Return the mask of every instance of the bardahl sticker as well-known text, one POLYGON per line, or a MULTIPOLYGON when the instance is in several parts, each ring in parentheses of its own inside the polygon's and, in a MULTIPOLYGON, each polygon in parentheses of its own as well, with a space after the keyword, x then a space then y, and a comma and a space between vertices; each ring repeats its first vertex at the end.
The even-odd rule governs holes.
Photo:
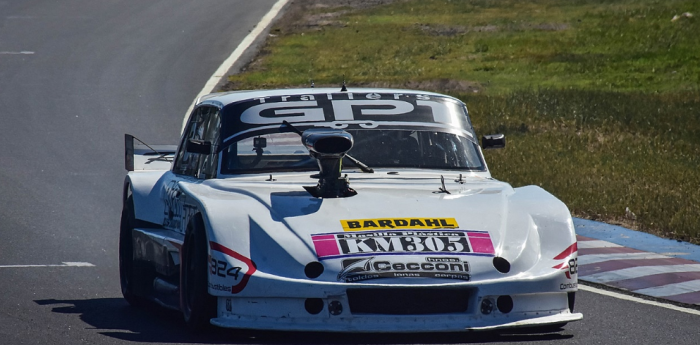
POLYGON ((337 233, 315 234, 311 236, 318 258, 322 260, 334 258, 359 256, 427 254, 446 255, 472 255, 493 256, 495 252, 489 233, 485 231, 443 230, 425 230, 421 231, 405 230, 397 230, 395 231, 369 231, 349 233, 337 233))
POLYGON ((344 231, 356 231, 379 230, 406 229, 453 229, 458 228, 458 224, 455 218, 378 218, 374 219, 366 219, 340 220, 342 226, 344 231))

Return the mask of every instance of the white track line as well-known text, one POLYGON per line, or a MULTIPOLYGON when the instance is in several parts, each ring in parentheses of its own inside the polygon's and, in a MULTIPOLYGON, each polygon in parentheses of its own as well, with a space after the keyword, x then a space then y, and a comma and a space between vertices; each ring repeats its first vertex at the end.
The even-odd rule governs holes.
POLYGON ((634 292, 650 296, 659 297, 670 296, 688 293, 691 293, 700 291, 700 280, 694 280, 660 286, 647 288, 636 290, 634 292))
POLYGON ((623 253, 601 254, 582 255, 578 256, 578 264, 581 265, 593 264, 595 263, 613 260, 622 260, 645 259, 659 259, 670 258, 670 257, 653 253, 644 252, 640 253, 623 253))
POLYGON ((647 300, 636 297, 615 292, 601 289, 581 284, 578 285, 579 290, 595 293, 624 300, 660 307, 689 314, 700 315, 700 310, 691 309, 677 306, 672 304, 668 304, 654 301, 647 300))
POLYGON ((25 268, 48 267, 94 267, 95 265, 85 262, 64 262, 61 264, 56 264, 34 265, 0 265, 0 268, 25 268))
POLYGON ((189 114, 193 109, 197 101, 200 97, 211 93, 219 82, 226 74, 231 67, 242 55, 265 29, 270 25, 272 21, 277 15, 283 7, 289 0, 279 0, 261 20, 256 26, 243 40, 231 54, 219 67, 209 79, 188 109, 183 120, 182 131, 184 131, 189 114))
POLYGON ((700 272, 700 264, 682 264, 680 265, 669 265, 647 266, 638 266, 605 272, 586 275, 585 279, 597 282, 604 283, 615 281, 638 278, 644 277, 657 274, 669 273, 700 272))
POLYGON ((620 245, 609 242, 600 240, 593 240, 591 241, 582 241, 578 242, 577 246, 579 249, 586 248, 600 248, 619 247, 623 247, 620 245))
POLYGON ((36 53, 32 51, 0 51, 0 55, 32 55, 36 53))

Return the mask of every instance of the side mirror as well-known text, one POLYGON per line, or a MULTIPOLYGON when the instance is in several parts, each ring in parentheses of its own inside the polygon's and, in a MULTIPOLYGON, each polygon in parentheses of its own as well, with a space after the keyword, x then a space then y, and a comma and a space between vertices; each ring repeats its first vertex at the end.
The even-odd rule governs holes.
POLYGON ((485 149, 491 149, 504 148, 506 144, 505 138, 505 134, 495 134, 491 135, 486 135, 482 137, 482 148, 485 149))
POLYGON ((186 152, 191 153, 203 154, 208 155, 212 153, 212 143, 208 141, 189 139, 186 144, 186 152))

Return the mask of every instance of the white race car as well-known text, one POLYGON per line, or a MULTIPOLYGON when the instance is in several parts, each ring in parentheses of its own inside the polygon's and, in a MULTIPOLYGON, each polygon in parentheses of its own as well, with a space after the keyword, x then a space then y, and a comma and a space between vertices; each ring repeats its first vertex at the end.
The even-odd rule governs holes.
POLYGON ((573 312, 577 280, 577 243, 570 213, 564 203, 537 186, 516 188, 492 178, 480 150, 505 146, 503 135, 484 136, 480 147, 465 105, 455 98, 430 92, 386 89, 321 89, 311 88, 210 94, 199 99, 186 125, 179 146, 136 145, 132 136, 126 135, 126 168, 119 250, 121 286, 125 300, 135 305, 150 301, 183 312, 187 325, 196 330, 208 325, 243 329, 356 332, 416 332, 486 330, 516 327, 534 327, 557 330, 566 323, 582 319, 582 314, 573 312))

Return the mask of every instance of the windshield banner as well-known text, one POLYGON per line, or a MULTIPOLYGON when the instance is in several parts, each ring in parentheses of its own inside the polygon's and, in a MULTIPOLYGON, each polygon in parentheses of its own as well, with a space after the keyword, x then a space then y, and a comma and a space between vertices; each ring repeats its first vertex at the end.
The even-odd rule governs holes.
POLYGON ((431 95, 391 93, 359 93, 344 92, 316 94, 262 97, 231 104, 224 108, 222 119, 222 132, 223 144, 256 135, 261 131, 269 133, 271 129, 284 129, 283 120, 299 127, 328 127, 341 129, 350 128, 363 128, 368 129, 382 127, 409 128, 413 127, 434 128, 438 131, 459 132, 471 140, 475 140, 473 132, 467 118, 466 110, 462 103, 450 98, 431 95))

